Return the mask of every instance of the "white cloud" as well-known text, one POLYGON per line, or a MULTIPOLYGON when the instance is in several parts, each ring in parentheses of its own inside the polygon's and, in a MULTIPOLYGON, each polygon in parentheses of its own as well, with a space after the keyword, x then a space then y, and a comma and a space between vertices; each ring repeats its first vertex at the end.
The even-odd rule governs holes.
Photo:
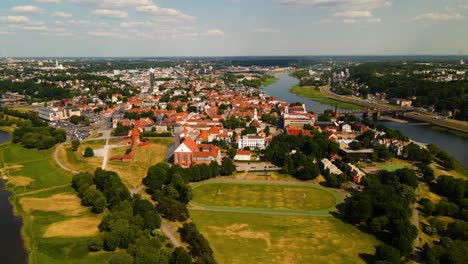
POLYGON ((347 11, 337 12, 333 15, 336 17, 340 17, 355 18, 371 17, 372 15, 370 11, 366 10, 349 10, 347 11))
POLYGON ((48 29, 47 27, 43 25, 39 26, 35 26, 31 25, 32 26, 26 26, 22 27, 22 29, 30 31, 47 31, 48 29))
POLYGON ((419 15, 410 20, 415 21, 429 21, 442 22, 457 21, 461 21, 465 19, 465 16, 462 15, 457 13, 434 13, 430 12, 432 13, 427 13, 419 15))
POLYGON ((30 19, 28 17, 22 16, 2 16, 4 17, 0 17, 0 22, 9 23, 26 23, 30 22, 30 19))
POLYGON ((390 5, 390 1, 384 0, 280 0, 280 3, 287 5, 309 5, 317 7, 346 10, 349 9, 355 9, 359 8, 364 9, 368 9, 368 10, 390 5))
POLYGON ((169 18, 175 22, 180 21, 192 21, 196 19, 195 17, 185 14, 182 12, 178 10, 170 8, 162 8, 156 5, 152 4, 151 5, 147 5, 139 6, 135 9, 139 12, 152 14, 152 15, 165 17, 166 19, 169 18))
POLYGON ((219 29, 210 29, 210 30, 205 31, 203 35, 208 36, 224 36, 225 34, 225 32, 223 30, 219 29))
POLYGON ((72 14, 58 11, 56 13, 55 11, 52 15, 53 17, 62 18, 71 18, 73 15, 72 14))
POLYGON ((117 10, 103 9, 98 9, 93 11, 92 10, 92 14, 99 17, 110 18, 120 19, 128 17, 128 15, 126 12, 117 10))
POLYGON ((11 8, 11 11, 15 12, 24 13, 43 13, 44 11, 44 9, 35 6, 29 5, 24 5, 22 6, 15 6, 11 8))
POLYGON ((45 4, 57 4, 62 2, 62 0, 33 0, 33 2, 45 4))
POLYGON ((68 0, 71 2, 76 4, 89 5, 95 5, 108 8, 119 7, 140 6, 153 4, 154 3, 150 0, 68 0))
POLYGON ((154 26, 154 24, 150 22, 122 22, 121 24, 120 22, 120 27, 125 28, 138 28, 143 27, 154 26))

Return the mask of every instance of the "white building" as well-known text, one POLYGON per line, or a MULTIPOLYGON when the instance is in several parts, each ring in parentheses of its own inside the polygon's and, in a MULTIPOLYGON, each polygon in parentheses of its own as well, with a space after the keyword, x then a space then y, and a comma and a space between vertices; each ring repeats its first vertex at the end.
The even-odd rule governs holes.
POLYGON ((234 160, 243 161, 250 161, 251 157, 251 152, 248 150, 244 150, 240 149, 239 151, 238 149, 234 158, 234 160))
POLYGON ((253 148, 264 149, 265 147, 265 138, 255 135, 251 134, 249 135, 245 135, 241 137, 238 141, 238 147, 239 149, 243 149, 245 147, 253 148))

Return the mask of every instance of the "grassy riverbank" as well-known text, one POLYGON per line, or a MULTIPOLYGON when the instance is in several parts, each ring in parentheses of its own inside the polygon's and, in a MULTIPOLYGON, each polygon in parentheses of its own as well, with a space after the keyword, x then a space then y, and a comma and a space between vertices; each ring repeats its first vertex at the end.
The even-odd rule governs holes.
POLYGON ((275 77, 273 77, 261 82, 261 86, 264 87, 268 86, 278 81, 279 79, 275 77))
POLYGON ((349 103, 339 101, 328 98, 320 90, 312 86, 305 86, 295 85, 289 90, 293 93, 320 103, 322 104, 326 104, 331 106, 330 108, 334 107, 335 105, 342 109, 353 110, 360 110, 364 109, 360 106, 349 103))
POLYGON ((96 225, 100 220, 98 216, 91 214, 88 209, 82 206, 74 190, 70 187, 71 175, 56 167, 52 155, 54 149, 42 151, 27 149, 15 144, 8 143, 0 146, 0 165, 2 177, 6 179, 6 188, 11 191, 10 202, 14 209, 14 213, 22 218, 22 227, 21 232, 30 263, 106 263, 112 254, 104 252, 96 253, 89 253, 87 246, 90 238, 97 235, 96 225))

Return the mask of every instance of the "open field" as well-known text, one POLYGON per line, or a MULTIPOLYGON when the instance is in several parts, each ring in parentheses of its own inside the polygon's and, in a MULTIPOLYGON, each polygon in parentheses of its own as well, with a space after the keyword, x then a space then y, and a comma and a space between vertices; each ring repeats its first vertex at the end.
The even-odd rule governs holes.
POLYGON ((237 172, 230 176, 226 176, 225 178, 241 179, 252 180, 282 180, 295 181, 299 181, 291 176, 292 175, 286 174, 282 174, 278 172, 280 171, 271 171, 265 172, 270 176, 266 176, 264 171, 255 172, 251 171, 247 171, 245 172, 237 172))
POLYGON ((386 170, 391 172, 396 171, 396 170, 405 168, 405 166, 403 165, 398 165, 394 164, 396 165, 377 165, 377 168, 380 170, 386 170))
MULTIPOLYGON (((172 138, 157 138, 151 140, 151 144, 147 146, 137 148, 133 158, 131 161, 108 161, 106 169, 117 172, 126 186, 132 188, 136 188, 145 176, 149 167, 159 162, 163 161, 165 155, 169 144, 172 143, 172 138)), ((124 155, 127 148, 123 147, 111 150, 109 157, 116 155, 124 155)))
POLYGON ((50 264, 77 263, 107 263, 112 253, 90 253, 87 248, 89 239, 90 234, 97 229, 91 227, 91 222, 98 223, 100 218, 90 213, 87 208, 81 206, 74 190, 70 187, 71 175, 57 168, 52 157, 53 150, 41 151, 27 149, 15 144, 0 145, 0 166, 8 178, 18 180, 28 178, 33 180, 28 186, 20 187, 10 182, 5 186, 14 193, 9 199, 13 206, 16 215, 21 216, 23 225, 21 231, 24 241, 25 247, 28 251, 29 263, 50 264), (66 222, 75 219, 84 219, 87 221, 74 223, 66 222))
POLYGON ((54 223, 48 226, 43 236, 44 237, 91 237, 95 236, 99 233, 98 226, 101 220, 101 219, 94 217, 84 217, 80 218, 75 218, 59 222, 54 223))
POLYGON ((309 184, 272 184, 264 183, 260 184, 252 183, 229 183, 225 182, 221 183, 211 182, 192 186, 193 190, 194 198, 191 203, 199 206, 241 208, 250 208, 265 209, 285 211, 311 211, 332 210, 334 206, 340 199, 337 194, 332 191, 309 184))
POLYGON ((363 233, 355 227, 333 217, 307 216, 295 216, 255 214, 197 211, 190 211, 190 215, 200 231, 208 240, 215 254, 215 257, 219 263, 365 263, 359 254, 371 254, 375 252, 374 246, 378 244, 377 239, 370 235, 363 233))
POLYGON ((19 202, 25 212, 29 212, 37 210, 40 211, 54 212, 58 212, 70 216, 77 216, 88 210, 85 207, 81 206, 80 199, 76 195, 70 194, 59 193, 49 197, 38 198, 34 197, 25 197, 20 199, 19 202))
POLYGON ((361 110, 364 108, 363 107, 353 104, 335 100, 329 98, 323 93, 318 89, 315 89, 315 87, 309 86, 302 86, 296 85, 289 90, 293 93, 323 104, 326 104, 334 107, 337 104, 338 108, 352 110, 361 110))

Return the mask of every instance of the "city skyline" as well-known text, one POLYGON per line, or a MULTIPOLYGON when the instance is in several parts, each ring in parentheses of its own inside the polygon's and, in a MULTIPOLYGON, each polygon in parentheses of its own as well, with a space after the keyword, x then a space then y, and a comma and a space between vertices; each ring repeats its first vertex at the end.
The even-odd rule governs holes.
POLYGON ((376 0, 260 0, 255 2, 243 0, 201 1, 107 0, 101 1, 81 0, 40 0, 18 1, 7 0, 0 3, 0 38, 2 42, 0 57, 17 57, 40 56, 50 57, 113 56, 222 56, 277 55, 426 55, 447 54, 460 55, 468 53, 468 37, 465 33, 467 25, 468 4, 458 0, 430 1, 417 0, 408 2, 376 0))

